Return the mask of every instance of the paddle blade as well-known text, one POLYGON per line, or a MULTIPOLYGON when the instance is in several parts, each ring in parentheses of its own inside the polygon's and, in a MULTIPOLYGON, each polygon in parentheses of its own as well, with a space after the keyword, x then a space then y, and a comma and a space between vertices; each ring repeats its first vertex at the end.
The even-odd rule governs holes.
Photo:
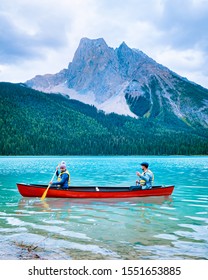
POLYGON ((41 200, 44 200, 47 194, 48 190, 50 186, 50 184, 44 192, 41 198, 41 200))

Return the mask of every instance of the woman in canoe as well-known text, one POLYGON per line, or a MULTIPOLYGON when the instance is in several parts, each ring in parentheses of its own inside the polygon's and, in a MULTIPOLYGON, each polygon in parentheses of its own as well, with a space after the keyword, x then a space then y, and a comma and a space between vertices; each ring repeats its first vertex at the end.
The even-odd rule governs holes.
POLYGON ((51 184, 53 186, 59 186, 64 189, 68 189, 70 185, 70 174, 68 170, 66 168, 66 163, 63 161, 62 161, 59 167, 60 168, 60 172, 59 174, 58 167, 56 169, 57 171, 56 172, 57 178, 58 176, 57 181, 53 182, 52 181, 48 184, 51 184))

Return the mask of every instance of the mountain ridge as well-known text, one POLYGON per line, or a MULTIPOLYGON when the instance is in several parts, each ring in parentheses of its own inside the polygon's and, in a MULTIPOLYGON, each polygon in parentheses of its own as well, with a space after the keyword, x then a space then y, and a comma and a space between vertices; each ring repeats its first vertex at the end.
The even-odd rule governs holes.
POLYGON ((208 109, 207 111, 208 90, 197 84, 188 80, 155 61, 139 50, 129 48, 124 41, 117 49, 109 48, 103 38, 95 39, 82 38, 72 60, 69 64, 67 69, 63 69, 59 73, 52 75, 38 76, 26 82, 29 87, 50 93, 61 93, 67 95, 71 98, 93 105, 107 113, 112 112, 138 118, 148 118, 153 119, 157 118, 159 122, 168 123, 170 118, 174 122, 183 123, 188 126, 196 127, 199 126, 208 128, 208 109))

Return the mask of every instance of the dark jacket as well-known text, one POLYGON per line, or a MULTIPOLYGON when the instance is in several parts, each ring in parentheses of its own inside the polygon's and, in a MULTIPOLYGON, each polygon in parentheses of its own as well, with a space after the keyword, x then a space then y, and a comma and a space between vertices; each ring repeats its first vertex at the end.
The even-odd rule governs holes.
POLYGON ((54 184, 51 185, 59 185, 63 188, 65 189, 69 187, 70 183, 70 175, 68 171, 66 169, 65 171, 60 173, 57 170, 56 174, 58 178, 58 180, 52 183, 54 184))

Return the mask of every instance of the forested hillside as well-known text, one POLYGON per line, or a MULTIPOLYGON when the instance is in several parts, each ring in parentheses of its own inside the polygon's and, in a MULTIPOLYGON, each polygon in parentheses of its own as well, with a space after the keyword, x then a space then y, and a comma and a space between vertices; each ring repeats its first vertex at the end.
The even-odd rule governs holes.
POLYGON ((142 118, 136 119, 114 114, 106 115, 103 111, 98 111, 95 107, 84 104, 78 101, 68 99, 62 95, 54 94, 46 94, 29 88, 22 84, 0 83, 0 127, 1 131, 0 150, 1 155, 144 155, 167 155, 174 154, 179 155, 183 154, 186 155, 207 154, 208 150, 208 138, 207 131, 201 128, 197 130, 183 123, 182 125, 171 123, 167 124, 157 121, 142 118))

